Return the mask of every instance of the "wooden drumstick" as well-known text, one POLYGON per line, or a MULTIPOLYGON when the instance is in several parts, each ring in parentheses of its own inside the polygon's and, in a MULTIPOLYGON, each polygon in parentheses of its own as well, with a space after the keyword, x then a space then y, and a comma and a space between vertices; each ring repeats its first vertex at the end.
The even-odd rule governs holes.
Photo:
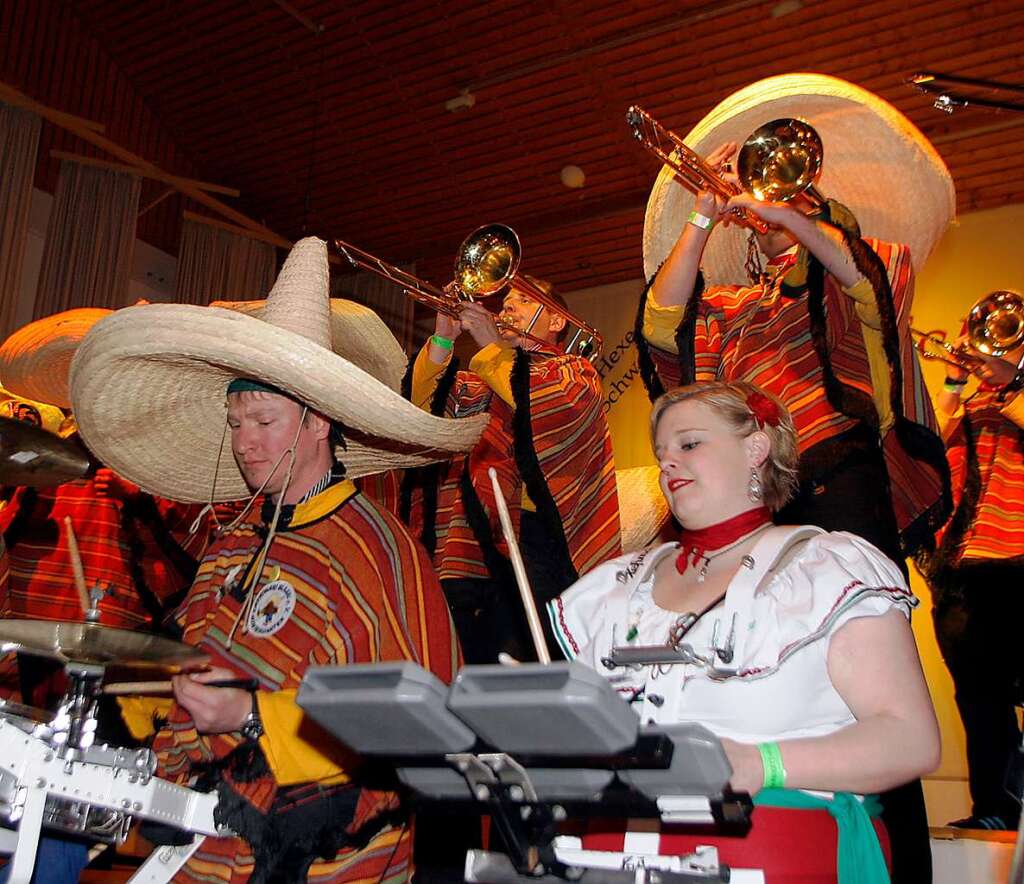
MULTIPOLYGON (((173 686, 171 680, 161 680, 157 681, 114 682, 103 685, 102 690, 103 694, 121 696, 141 694, 150 695, 169 694, 173 692, 173 686)), ((258 682, 254 679, 236 679, 216 680, 199 684, 209 687, 222 688, 236 688, 251 691, 258 690, 258 682)))
POLYGON ((547 664, 551 661, 520 550, 515 537, 507 504, 499 485, 496 471, 492 466, 488 470, 495 496, 496 503, 504 537, 508 546, 514 573, 526 614, 531 636, 539 662, 547 664))
POLYGON ((91 606, 90 599, 85 579, 83 566, 80 556, 76 538, 69 515, 65 516, 64 521, 67 534, 69 553, 75 584, 84 616, 88 616, 91 606))

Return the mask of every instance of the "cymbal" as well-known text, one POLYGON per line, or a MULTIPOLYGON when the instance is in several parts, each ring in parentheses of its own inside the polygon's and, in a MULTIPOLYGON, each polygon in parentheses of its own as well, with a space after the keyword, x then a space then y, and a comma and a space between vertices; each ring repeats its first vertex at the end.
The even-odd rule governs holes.
POLYGON ((40 487, 57 485, 84 477, 90 469, 90 458, 83 446, 76 441, 63 439, 41 428, 20 420, 0 416, 0 484, 40 487))
POLYGON ((20 651, 61 661, 104 666, 108 664, 141 665, 171 665, 191 669, 201 667, 210 660, 207 654, 186 644, 151 634, 110 627, 94 623, 7 619, 0 619, 0 652, 20 651))

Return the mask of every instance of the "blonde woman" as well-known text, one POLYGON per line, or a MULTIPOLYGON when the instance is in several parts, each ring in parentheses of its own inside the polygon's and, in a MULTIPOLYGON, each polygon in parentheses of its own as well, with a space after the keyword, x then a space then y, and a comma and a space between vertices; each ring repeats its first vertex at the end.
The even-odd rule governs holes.
POLYGON ((679 540, 599 566, 549 606, 552 623, 567 655, 606 673, 644 722, 699 722, 719 736, 733 769, 732 788, 755 794, 754 826, 746 838, 660 837, 660 854, 691 852, 698 843, 718 843, 721 861, 736 867, 763 867, 769 882, 837 880, 871 881, 886 881, 886 832, 863 797, 917 778, 937 766, 940 748, 937 726, 908 619, 915 600, 896 565, 863 539, 848 533, 772 525, 771 514, 785 503, 794 488, 797 463, 796 436, 790 416, 777 399, 744 382, 709 382, 671 390, 655 402, 650 427, 665 497, 683 529, 679 540), (668 643, 694 651, 694 663, 607 670, 601 663, 614 646, 668 643))

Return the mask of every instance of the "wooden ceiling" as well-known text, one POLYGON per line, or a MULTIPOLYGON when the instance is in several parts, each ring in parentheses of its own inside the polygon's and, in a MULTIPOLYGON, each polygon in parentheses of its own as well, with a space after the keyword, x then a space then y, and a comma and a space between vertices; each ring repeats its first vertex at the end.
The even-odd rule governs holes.
MULTIPOLYGON (((1024 4, 1020 0, 904 2, 892 0, 738 0, 719 2, 624 0, 408 0, 64 0, 14 0, 24 7, 21 38, 45 41, 57 15, 78 41, 89 40, 117 71, 106 83, 125 81, 173 144, 171 171, 238 188, 243 194, 233 205, 290 239, 308 233, 347 239, 392 262, 415 261, 422 277, 446 282, 458 243, 477 225, 498 220, 516 227, 524 243, 524 268, 571 290, 640 276, 643 209, 658 165, 633 143, 624 122, 625 107, 638 102, 681 135, 728 93, 760 77, 811 69, 851 80, 889 99, 931 137, 955 176, 960 213, 1024 200, 1024 169, 1019 150, 1024 114, 965 109, 948 116, 903 81, 920 69, 1024 84, 1024 4), (586 185, 574 191, 560 183, 560 170, 571 163, 584 169, 586 185), (472 106, 452 113, 445 104, 466 92, 476 100, 472 106)), ((94 78, 102 59, 63 63, 49 78, 94 78)), ((182 199, 151 238, 174 251, 182 199)), ((34 75, 6 63, 3 75, 31 93, 34 75)), ((87 116, 93 109, 74 106, 75 91, 49 91, 70 96, 62 110, 87 116)))

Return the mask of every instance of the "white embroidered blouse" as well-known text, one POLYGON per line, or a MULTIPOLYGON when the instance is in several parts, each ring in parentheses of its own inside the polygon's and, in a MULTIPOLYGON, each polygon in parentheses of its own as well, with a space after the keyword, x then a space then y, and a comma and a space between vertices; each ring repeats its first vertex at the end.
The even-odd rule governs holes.
POLYGON ((655 565, 665 556, 678 552, 673 542, 609 561, 587 574, 547 607, 554 629, 568 659, 577 659, 606 674, 646 723, 698 722, 719 736, 747 743, 825 735, 854 722, 854 716, 829 679, 827 655, 831 637, 850 619, 883 615, 895 606, 907 616, 917 602, 896 565, 869 543, 850 533, 788 527, 768 529, 751 552, 749 567, 741 567, 729 585, 724 601, 697 621, 683 640, 698 654, 715 660, 715 672, 698 663, 608 669, 602 662, 615 646, 664 645, 680 613, 662 610, 652 599, 655 565))

